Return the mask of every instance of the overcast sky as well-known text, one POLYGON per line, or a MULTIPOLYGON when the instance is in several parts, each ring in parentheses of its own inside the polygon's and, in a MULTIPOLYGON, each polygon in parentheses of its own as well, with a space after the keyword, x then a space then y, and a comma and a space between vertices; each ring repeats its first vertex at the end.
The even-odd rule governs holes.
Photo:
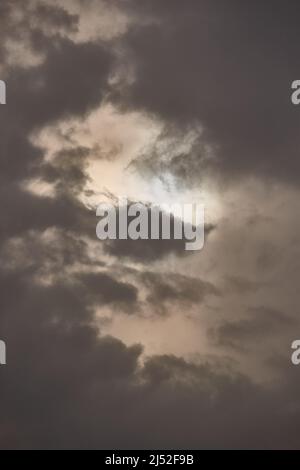
POLYGON ((0 449, 42 449, 259 448, 300 448, 300 370, 291 363, 291 342, 300 338, 299 299, 300 259, 299 255, 300 109, 291 103, 291 83, 300 77, 299 1, 267 0, 240 1, 188 0, 0 0, 0 79, 7 83, 7 105, 0 105, 0 198, 2 206, 0 222, 0 338, 7 344, 7 365, 0 368, 0 449), (120 196, 150 204, 198 202, 206 206, 206 241, 202 251, 187 252, 179 241, 98 241, 96 235, 96 206, 104 199, 113 201, 120 196))

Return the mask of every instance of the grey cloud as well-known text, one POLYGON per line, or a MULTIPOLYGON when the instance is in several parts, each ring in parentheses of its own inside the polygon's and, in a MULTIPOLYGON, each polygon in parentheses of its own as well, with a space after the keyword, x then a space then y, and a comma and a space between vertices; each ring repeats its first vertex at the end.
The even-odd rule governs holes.
POLYGON ((73 32, 77 30, 78 20, 79 22, 79 16, 70 14, 63 6, 52 5, 46 4, 38 4, 35 9, 33 14, 36 18, 38 22, 38 27, 54 28, 55 31, 58 28, 62 28, 69 32, 73 32))
MULTIPOLYGON (((44 317, 42 310, 34 316, 36 329, 28 329, 28 321, 31 317, 28 309, 27 320, 17 338, 13 338, 13 332, 8 336, 11 344, 10 365, 4 372, 4 384, 1 388, 0 394, 3 411, 1 418, 1 448, 26 449, 84 449, 103 448, 107 449, 152 448, 243 448, 247 447, 256 448, 292 448, 297 445, 298 411, 293 411, 293 418, 288 421, 287 404, 282 398, 285 386, 279 391, 273 392, 271 400, 267 389, 253 384, 241 375, 231 375, 207 363, 198 366, 172 356, 158 356, 150 358, 141 369, 137 363, 142 349, 138 346, 127 348, 120 342, 112 338, 97 338, 95 332, 89 327, 73 325, 67 328, 59 323, 54 323, 46 328, 40 328, 44 317), (18 391, 22 389, 22 401, 18 391)), ((295 392, 291 391, 286 396, 291 404, 295 398, 295 392)))
POLYGON ((256 307, 248 309, 246 316, 242 319, 234 321, 225 321, 218 327, 211 329, 210 333, 212 337, 218 344, 235 348, 244 349, 258 342, 265 341, 267 336, 274 334, 276 332, 281 332, 291 326, 295 325, 295 320, 290 316, 271 308, 265 307, 256 307))
POLYGON ((129 108, 140 109, 156 114, 169 122, 176 123, 179 129, 184 125, 191 126, 198 121, 204 128, 198 151, 184 162, 185 171, 197 178, 203 171, 203 156, 202 141, 212 145, 219 160, 210 162, 212 170, 232 178, 244 174, 257 174, 266 178, 273 177, 298 182, 299 166, 297 151, 299 144, 299 109, 291 105, 290 90, 292 81, 298 77, 299 35, 298 21, 299 3, 294 0, 289 3, 289 8, 280 0, 271 3, 266 0, 243 3, 232 0, 223 5, 216 1, 158 1, 150 2, 133 0, 123 3, 147 22, 141 21, 127 36, 126 45, 131 55, 136 71, 136 80, 133 85, 124 89, 123 100, 129 108))
MULTIPOLYGON (((9 346, 9 365, 2 370, 3 384, 0 390, 2 409, 0 424, 0 447, 4 449, 24 449, 163 448, 277 448, 292 448, 297 445, 297 432, 298 412, 289 415, 288 408, 296 401, 296 386, 290 377, 279 390, 275 387, 270 390, 254 384, 248 379, 203 358, 202 364, 198 365, 174 356, 157 356, 148 358, 141 366, 142 347, 138 345, 128 347, 115 338, 101 336, 94 324, 93 306, 110 304, 116 300, 129 304, 135 301, 135 291, 129 284, 113 279, 108 274, 80 274, 59 279, 57 271, 59 264, 50 271, 57 276, 54 285, 42 285, 33 280, 43 257, 42 253, 32 266, 9 270, 1 266, 0 273, 1 296, 0 301, 0 331, 9 346), (292 382, 294 390, 288 389, 292 382)), ((197 293, 195 287, 193 297, 201 300, 201 292, 197 293)), ((61 247, 72 249, 67 241, 61 247)), ((78 252, 76 243, 73 256, 78 252)), ((187 293, 183 288, 181 296, 187 293)))
POLYGON ((0 223, 1 231, 1 238, 5 240, 9 237, 16 236, 21 236, 30 230, 45 230, 52 227, 63 228, 84 236, 95 232, 95 217, 93 212, 87 209, 73 197, 67 194, 61 194, 55 199, 36 196, 22 190, 17 186, 13 185, 9 185, 1 188, 0 192, 9 207, 4 213, 0 223))
POLYGON ((32 31, 32 47, 45 55, 45 59, 41 64, 25 68, 13 66, 6 71, 7 89, 7 104, 4 112, 1 108, 0 124, 3 135, 1 143, 1 177, 8 179, 19 179, 27 177, 37 170, 42 161, 42 151, 36 148, 27 140, 33 131, 56 120, 76 115, 82 115, 99 106, 108 89, 107 81, 110 73, 113 59, 111 52, 104 45, 95 43, 76 44, 68 39, 57 36, 53 39, 49 38, 41 31, 32 31))
POLYGON ((152 305, 156 305, 156 307, 163 308, 164 302, 169 302, 193 304, 193 303, 200 304, 210 295, 217 296, 221 294, 214 285, 208 282, 195 278, 173 273, 166 273, 162 274, 154 272, 145 272, 140 276, 143 283, 149 290, 147 300, 152 305))
POLYGON ((234 292, 241 293, 239 294, 256 293, 259 289, 263 288, 263 284, 260 282, 253 281, 245 278, 233 276, 227 276, 225 280, 225 285, 234 292))
MULTIPOLYGON (((67 39, 60 38, 53 41, 44 38, 47 55, 46 60, 43 64, 24 70, 12 70, 10 80, 10 104, 7 112, 13 114, 15 120, 26 129, 38 127, 57 119, 85 113, 98 106, 104 96, 112 60, 111 54, 103 45, 91 43, 76 44, 67 39)), ((36 41, 41 39, 39 34, 36 41)))
MULTIPOLYGON (((74 116, 83 118, 107 97, 109 77, 115 60, 108 44, 94 43, 76 44, 58 34, 48 35, 58 27, 74 30, 77 19, 67 14, 62 0, 60 8, 37 8, 41 24, 31 30, 27 20, 18 30, 9 13, 15 8, 25 8, 28 2, 1 0, 0 11, 2 15, 0 57, 6 62, 5 40, 10 36, 21 41, 25 31, 29 34, 32 50, 43 54, 44 62, 33 67, 14 67, 7 70, 9 87, 8 106, 1 108, 0 125, 2 138, 0 144, 0 194, 4 209, 1 214, 0 335, 8 344, 8 365, 1 369, 0 404, 0 449, 120 448, 299 448, 299 381, 288 356, 282 358, 280 383, 273 383, 267 388, 224 366, 225 362, 199 357, 199 364, 171 355, 144 357, 140 338, 131 346, 104 334, 96 327, 95 308, 108 308, 111 313, 138 313, 140 283, 149 290, 148 302, 204 302, 208 295, 218 296, 219 292, 210 282, 176 274, 164 278, 153 270, 138 277, 132 283, 95 255, 87 240, 95 231, 96 216, 75 199, 86 181, 85 163, 90 150, 84 147, 58 153, 50 166, 43 163, 44 153, 28 141, 32 132, 58 120, 74 116), (57 186, 57 197, 51 199, 31 194, 21 189, 25 178, 41 176, 57 186), (55 237, 49 240, 44 235, 48 228, 55 230, 55 237)), ((298 55, 298 7, 293 0, 288 7, 274 0, 271 15, 266 1, 243 4, 232 0, 224 5, 211 1, 125 1, 121 3, 130 14, 160 21, 130 31, 122 44, 137 68, 137 81, 121 95, 115 97, 119 105, 156 114, 177 127, 188 129, 197 120, 206 128, 202 139, 217 147, 220 159, 217 167, 233 175, 243 172, 257 172, 296 180, 298 164, 293 158, 298 139, 296 132, 297 110, 288 108, 287 86, 297 72, 291 58, 298 55)), ((283 313, 263 309, 248 311, 246 317, 234 322, 231 318, 214 332, 218 341, 263 340, 263 333, 295 326, 283 313)), ((147 264, 172 254, 185 254, 183 242, 112 242, 102 247, 122 265, 127 259, 147 264)), ((185 166, 185 156, 177 155, 172 163, 175 172, 186 180, 198 176, 199 148, 204 152, 201 139, 197 144, 185 166)), ((231 278, 231 290, 255 292, 255 282, 231 278)), ((207 235, 216 227, 207 226, 207 235)), ((81 3, 88 9, 89 1, 81 3)))
MULTIPOLYGON (((105 273, 89 273, 77 275, 77 278, 89 297, 95 300, 95 302, 115 304, 124 303, 130 303, 131 310, 137 300, 137 289, 133 285, 115 280, 115 279, 105 273)), ((74 287, 77 291, 76 283, 74 287)))
POLYGON ((91 154, 91 148, 80 146, 70 149, 63 149, 56 153, 51 163, 45 164, 40 168, 40 173, 44 181, 55 184, 55 190, 61 194, 74 192, 75 194, 79 194, 83 192, 86 184, 89 180, 89 178, 87 174, 88 158, 91 154))
POLYGON ((94 107, 98 106, 105 93, 106 82, 110 71, 111 54, 100 45, 90 44, 76 45, 67 39, 57 38, 54 44, 44 37, 44 48, 47 44, 46 61, 40 65, 24 69, 18 68, 11 70, 8 79, 8 103, 4 112, 1 108, 0 124, 3 134, 0 151, 1 155, 0 167, 1 171, 1 195, 9 208, 1 219, 2 237, 19 235, 29 229, 45 229, 52 226, 62 226, 68 229, 85 231, 84 225, 89 233, 93 233, 94 223, 90 212, 78 203, 71 191, 83 185, 86 180, 84 166, 83 149, 76 149, 80 154, 57 155, 58 165, 43 166, 43 151, 30 143, 29 136, 33 130, 53 121, 67 116, 84 114, 94 107), (25 192, 20 185, 26 178, 47 176, 46 180, 58 181, 59 195, 53 199, 42 198, 25 192))
MULTIPOLYGON (((162 239, 161 225, 160 224, 159 240, 151 239, 152 238, 133 240, 129 239, 125 240, 119 239, 105 241, 104 248, 107 253, 116 257, 127 259, 131 259, 141 263, 153 263, 171 255, 175 255, 179 257, 192 256, 192 251, 185 250, 185 244, 187 240, 183 237, 182 239, 175 239, 172 235, 175 219, 173 215, 171 215, 171 239, 162 239)), ((206 239, 208 239, 210 233, 216 229, 216 225, 212 224, 206 223, 204 230, 206 239)), ((151 224, 151 215, 150 208, 149 206, 148 217, 148 226, 150 232, 151 224)), ((160 217, 162 217, 162 212, 161 210, 160 217)), ((130 223, 130 216, 128 220, 130 223)))

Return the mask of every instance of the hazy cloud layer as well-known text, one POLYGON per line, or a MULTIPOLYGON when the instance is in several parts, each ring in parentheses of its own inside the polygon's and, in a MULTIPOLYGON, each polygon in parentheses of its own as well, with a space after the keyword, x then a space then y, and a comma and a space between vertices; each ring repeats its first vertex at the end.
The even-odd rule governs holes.
MULTIPOLYGON (((299 110, 291 105, 290 96, 291 84, 300 71, 297 58, 299 54, 298 25, 299 5, 297 1, 290 1, 288 10, 282 0, 277 0, 271 4, 267 1, 242 3, 233 0, 223 5, 214 0, 164 1, 154 0, 153 2, 128 0, 124 4, 144 18, 148 18, 149 24, 142 23, 131 29, 125 40, 125 44, 134 58, 135 76, 134 84, 125 90, 124 99, 128 106, 146 110, 173 122, 179 127, 192 125, 198 122, 204 127, 204 133, 199 143, 197 155, 192 155, 184 161, 183 168, 201 174, 205 165, 202 144, 202 140, 214 147, 216 159, 210 163, 217 171, 225 171, 230 178, 249 173, 257 174, 265 178, 274 177, 297 183, 299 171, 297 151, 299 144, 299 110)), ((174 161, 175 170, 179 164, 174 161)))
POLYGON ((7 342, 8 360, 0 372, 0 448, 61 448, 299 448, 299 373, 290 361, 291 343, 298 336, 299 222, 298 109, 290 103, 290 85, 299 73, 298 3, 281 1, 221 2, 209 0, 98 1, 88 0, 2 0, 0 6, 0 77, 8 82, 7 106, 0 106, 0 194, 3 208, 0 223, 0 338, 7 342), (204 251, 186 254, 183 241, 114 241, 103 243, 96 239, 96 205, 104 196, 121 195, 134 188, 137 200, 150 203, 205 199, 208 205, 204 251))

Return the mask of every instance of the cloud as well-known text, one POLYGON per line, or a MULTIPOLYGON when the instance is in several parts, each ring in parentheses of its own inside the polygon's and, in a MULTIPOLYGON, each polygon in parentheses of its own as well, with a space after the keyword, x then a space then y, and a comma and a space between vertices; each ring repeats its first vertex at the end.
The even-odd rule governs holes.
MULTIPOLYGON (((294 212, 297 191, 286 198, 282 186, 272 187, 269 206, 257 188, 250 188, 251 216, 271 212, 271 216, 251 219, 240 209, 246 198, 242 188, 234 186, 233 195, 240 211, 228 209, 217 222, 206 224, 207 249, 196 256, 185 256, 184 240, 96 242, 96 213, 81 202, 90 175, 87 168, 98 140, 90 132, 91 144, 72 141, 71 149, 65 142, 73 133, 60 133, 63 122, 86 125, 91 112, 114 105, 112 113, 134 111, 134 118, 123 125, 122 133, 131 132, 125 161, 133 148, 133 166, 141 173, 170 171, 187 186, 200 185, 202 172, 230 178, 256 174, 267 183, 269 176, 296 184, 299 170, 296 155, 298 143, 297 110, 290 107, 289 86, 298 73, 294 58, 298 56, 298 4, 291 0, 289 8, 274 0, 271 15, 267 1, 245 4, 232 0, 225 5, 213 1, 169 0, 108 2, 79 1, 58 0, 50 5, 49 1, 1 0, 0 48, 1 72, 8 85, 8 103, 0 112, 0 195, 3 206, 0 222, 0 337, 7 342, 7 366, 1 368, 1 390, 0 449, 181 448, 299 448, 299 379, 290 365, 289 331, 295 332, 298 276, 297 223, 294 212), (203 343, 188 357, 172 354, 146 355, 144 343, 158 340, 147 331, 140 334, 137 323, 147 310, 168 314, 148 317, 162 332, 160 340, 164 349, 169 339, 181 337, 164 323, 174 312, 186 321, 187 313, 200 304, 201 311, 192 325, 195 333, 190 342, 203 343), (258 347, 251 359, 271 362, 279 380, 253 380, 243 360, 238 364, 241 343, 258 347), (108 318, 127 318, 135 340, 126 343, 105 333, 99 315, 104 311, 108 318), (145 149, 137 160, 134 138, 138 123, 141 143, 154 121, 165 125, 154 147, 145 149), (37 144, 36 135, 50 129, 61 135, 57 149, 50 131, 48 138, 49 149, 37 144), (51 195, 29 189, 31 181, 52 186, 51 195), (289 244, 276 262, 271 257, 278 254, 284 239, 289 244), (273 335, 275 347, 270 351, 265 345, 273 335), (204 339, 207 329, 212 346, 206 347, 204 339), (152 120, 140 118, 146 113, 152 120), (122 74, 129 69, 125 82, 122 74)), ((108 166, 122 151, 122 139, 115 138, 120 121, 107 119, 102 127, 104 134, 113 121, 114 127, 103 159, 108 166)))
MULTIPOLYGON (((278 390, 274 387, 270 398, 270 392, 262 386, 253 384, 246 377, 225 371, 216 363, 193 364, 174 356, 156 356, 148 359, 143 366, 138 365, 142 347, 137 345, 129 348, 114 338, 99 337, 93 328, 81 322, 87 317, 82 311, 83 305, 76 299, 73 303, 74 290, 67 295, 53 297, 53 302, 49 304, 49 292, 45 297, 40 287, 36 287, 29 295, 23 288, 23 295, 10 300, 14 305, 15 324, 8 327, 2 314, 1 325, 10 346, 9 365, 2 373, 4 378, 0 393, 2 408, 0 431, 0 447, 8 449, 70 449, 117 448, 121 449, 164 448, 292 448, 297 445, 297 421, 299 412, 294 409, 292 421, 287 419, 292 414, 287 412, 286 398, 291 403, 295 398, 295 390, 286 395, 285 385, 278 390), (70 308, 69 323, 63 319, 66 308, 70 308)), ((21 292, 18 279, 7 280, 7 288, 10 283, 21 292)))
POLYGON ((53 5, 38 3, 34 9, 34 13, 36 20, 37 25, 42 29, 54 29, 54 31, 62 28, 68 32, 72 32, 76 31, 78 24, 79 19, 79 15, 70 14, 63 6, 53 5))
MULTIPOLYGON (((132 307, 137 300, 137 289, 133 286, 127 283, 117 281, 105 273, 85 273, 77 276, 78 280, 80 283, 84 294, 86 290, 86 295, 91 297, 97 303, 111 303, 116 304, 129 303, 132 307)), ((73 288, 77 289, 76 284, 73 288)))
POLYGON ((213 295, 220 295, 218 289, 210 283, 194 278, 182 275, 176 273, 160 274, 156 272, 147 272, 147 271, 141 274, 141 279, 150 292, 147 298, 148 302, 157 307, 163 307, 164 302, 187 303, 185 304, 201 303, 205 300, 206 296, 213 295))
MULTIPOLYGON (((174 225, 177 219, 172 213, 170 219, 171 235, 170 239, 162 239, 162 226, 161 221, 164 211, 160 209, 159 214, 160 219, 159 234, 159 239, 141 239, 133 240, 129 239, 125 240, 122 239, 110 240, 105 241, 104 250, 110 255, 117 257, 131 259, 140 263, 145 263, 154 262, 166 257, 173 255, 180 257, 188 256, 193 254, 193 251, 186 251, 186 245, 187 239, 183 234, 183 239, 176 239, 174 236, 174 225)), ((204 229, 206 239, 216 228, 215 224, 206 223, 204 229)), ((149 234, 151 231, 151 205, 149 205, 148 212, 148 222, 149 234)), ((133 218, 128 217, 128 225, 133 218)), ((184 223, 182 223, 183 227, 183 233, 184 235, 184 223)))
POLYGON ((252 308, 249 308, 248 315, 242 319, 234 321, 225 321, 217 327, 212 329, 210 333, 216 342, 222 345, 240 349, 246 349, 253 346, 254 343, 266 341, 266 337, 279 332, 282 333, 283 330, 288 329, 295 324, 294 319, 283 313, 271 308, 263 307, 256 307, 252 308))
MULTIPOLYGON (((119 93, 127 107, 137 109, 156 115, 180 129, 200 123, 204 130, 199 140, 198 152, 185 160, 182 171, 194 176, 196 182, 203 171, 203 142, 211 146, 216 158, 211 163, 212 170, 232 179, 244 175, 258 175, 267 179, 273 178, 298 183, 299 165, 297 150, 299 143, 299 110, 290 103, 290 86, 299 73, 296 57, 300 54, 297 38, 299 7, 298 1, 291 1, 287 10, 282 1, 273 2, 271 15, 269 2, 255 1, 248 5, 232 0, 222 7, 218 2, 190 0, 186 2, 168 0, 162 3, 158 0, 151 2, 131 0, 123 3, 141 19, 127 35, 122 44, 129 52, 135 72, 135 81, 119 93)), ((179 162, 174 162, 175 171, 179 162)))

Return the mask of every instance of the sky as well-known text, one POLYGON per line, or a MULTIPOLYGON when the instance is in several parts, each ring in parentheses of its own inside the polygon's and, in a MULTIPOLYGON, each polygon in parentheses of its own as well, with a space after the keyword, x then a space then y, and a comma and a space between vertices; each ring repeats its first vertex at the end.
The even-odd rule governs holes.
POLYGON ((300 449, 300 370, 291 361, 291 343, 300 337, 299 302, 300 259, 299 255, 300 109, 291 103, 291 83, 300 78, 299 2, 278 0, 226 1, 204 0, 0 0, 0 78, 7 84, 7 105, 0 105, 0 199, 3 206, 0 221, 0 338, 7 346, 7 364, 0 367, 0 449, 300 449), (98 240, 96 236, 96 206, 102 202, 126 196, 129 200, 151 204, 196 202, 204 204, 206 217, 205 244, 201 251, 185 251, 183 242, 176 240, 98 240))

